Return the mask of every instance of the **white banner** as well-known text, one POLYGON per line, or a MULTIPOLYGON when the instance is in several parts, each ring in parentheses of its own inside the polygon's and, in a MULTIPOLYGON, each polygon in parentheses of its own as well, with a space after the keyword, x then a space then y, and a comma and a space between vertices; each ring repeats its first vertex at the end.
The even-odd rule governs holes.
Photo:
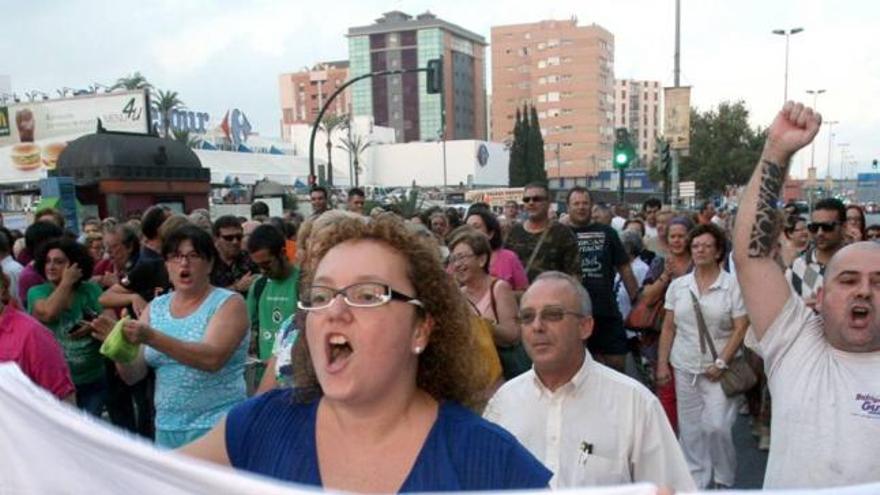
POLYGON ((664 122, 664 135, 669 141, 671 149, 685 149, 689 148, 690 115, 690 87, 666 87, 664 90, 664 105, 665 109, 664 122))
MULTIPOLYGON (((195 494, 218 495, 308 495, 320 492, 315 488, 287 483, 207 463, 172 452, 159 450, 144 440, 109 425, 57 400, 51 395, 30 382, 14 363, 1 363, 0 368, 0 494, 63 494, 188 495, 195 494)), ((643 483, 625 486, 569 489, 564 492, 588 495, 655 495, 658 487, 643 483)), ((778 495, 874 495, 880 492, 879 484, 811 490, 773 491, 778 495)), ((547 491, 517 491, 518 495, 543 494, 547 491)), ((502 495, 509 492, 480 492, 480 495, 502 495)), ((747 494, 755 491, 731 491, 726 493, 747 494)), ((714 495, 721 492, 700 492, 714 495)))
POLYGON ((150 130, 146 106, 146 91, 133 91, 16 104, 9 106, 0 106, 0 182, 22 182, 35 181, 46 176, 46 170, 54 169, 59 155, 69 142, 83 135, 95 132, 99 118, 106 130, 146 133, 150 130))

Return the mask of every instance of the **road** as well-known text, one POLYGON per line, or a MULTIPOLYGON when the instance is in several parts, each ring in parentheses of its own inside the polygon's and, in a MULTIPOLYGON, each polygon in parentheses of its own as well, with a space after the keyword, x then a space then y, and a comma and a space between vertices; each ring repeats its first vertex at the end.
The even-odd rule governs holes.
POLYGON ((739 415, 733 430, 733 436, 737 454, 737 468, 735 488, 744 489, 758 489, 762 487, 767 460, 767 452, 757 450, 757 439, 751 435, 750 421, 748 416, 739 415))

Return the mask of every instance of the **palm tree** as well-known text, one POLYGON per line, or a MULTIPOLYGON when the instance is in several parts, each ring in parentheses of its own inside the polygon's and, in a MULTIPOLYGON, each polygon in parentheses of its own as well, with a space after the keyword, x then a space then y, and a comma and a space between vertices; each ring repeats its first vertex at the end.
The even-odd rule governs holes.
POLYGON ((160 89, 157 93, 155 104, 157 110, 162 118, 163 136, 167 138, 171 138, 171 115, 173 111, 185 108, 185 104, 179 99, 177 91, 164 91, 160 89))
POLYGON ((344 128, 348 122, 348 115, 325 115, 318 127, 326 133, 326 145, 328 161, 327 164, 327 184, 332 187, 333 183, 332 168, 332 144, 331 140, 333 131, 339 129, 344 128))
POLYGON ((200 136, 191 134, 190 131, 186 130, 182 131, 172 130, 173 139, 190 148, 197 148, 200 143, 201 143, 202 139, 200 136))
POLYGON ((355 134, 357 135, 348 136, 341 138, 341 144, 336 146, 338 148, 347 151, 353 160, 353 170, 354 186, 359 186, 359 181, 358 180, 360 155, 374 143, 363 135, 355 134))
POLYGON ((109 89, 113 90, 118 89, 133 90, 146 88, 151 90, 152 86, 147 80, 139 71, 133 73, 119 78, 115 84, 109 89))

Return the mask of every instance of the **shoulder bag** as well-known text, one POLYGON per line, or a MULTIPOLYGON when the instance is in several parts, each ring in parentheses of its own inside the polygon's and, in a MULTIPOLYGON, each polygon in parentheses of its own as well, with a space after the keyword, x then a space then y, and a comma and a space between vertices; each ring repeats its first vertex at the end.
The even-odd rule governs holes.
MULTIPOLYGON (((745 356, 741 353, 728 364, 728 368, 721 375, 720 382, 724 393, 730 398, 750 390, 758 381, 758 377, 754 370, 749 364, 745 356)), ((714 344, 710 335, 697 298, 692 291, 689 291, 692 299, 699 331, 701 352, 704 353, 707 345, 713 360, 717 360, 718 356, 714 344)))
MULTIPOLYGON (((509 380, 529 370, 532 366, 532 362, 525 350, 521 341, 509 346, 500 346, 496 345, 496 350, 501 364, 504 380, 509 380)), ((494 288, 499 279, 493 279, 489 289, 490 291, 490 297, 491 307, 496 324, 498 320, 494 288)))

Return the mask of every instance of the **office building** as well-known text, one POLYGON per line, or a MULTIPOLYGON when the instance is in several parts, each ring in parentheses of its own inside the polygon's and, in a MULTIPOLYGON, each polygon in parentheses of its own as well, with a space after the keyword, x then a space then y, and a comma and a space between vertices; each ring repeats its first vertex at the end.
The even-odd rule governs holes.
POLYGON ((350 28, 347 35, 349 42, 350 76, 354 77, 372 72, 391 70, 425 68, 428 61, 442 56, 444 60, 444 96, 426 93, 426 74, 422 72, 371 78, 353 85, 351 94, 353 113, 357 116, 372 116, 376 125, 394 128, 398 142, 438 140, 442 133, 441 102, 445 101, 446 139, 486 139, 485 44, 484 38, 459 26, 440 19, 428 12, 413 17, 400 11, 393 11, 384 14, 371 25, 350 28))
POLYGON ((548 177, 582 178, 595 175, 601 170, 610 168, 614 134, 614 78, 613 74, 614 36, 599 25, 578 26, 576 18, 568 20, 547 20, 534 23, 500 26, 491 28, 492 64, 492 141, 506 141, 512 139, 516 110, 524 105, 535 105, 545 141, 545 161, 548 177))
MULTIPOLYGON (((282 137, 288 141, 288 132, 291 124, 312 124, 316 119, 321 108, 334 91, 345 83, 349 78, 348 61, 318 63, 312 68, 305 68, 301 71, 293 73, 287 73, 279 75, 279 87, 282 112, 282 137)), ((345 91, 335 99, 325 115, 347 115, 350 110, 350 102, 349 91, 345 91)))
POLYGON ((629 129, 630 136, 635 147, 643 168, 648 168, 656 156, 657 151, 656 146, 657 138, 661 137, 663 88, 659 81, 640 81, 625 79, 615 81, 615 127, 624 127, 629 129))

